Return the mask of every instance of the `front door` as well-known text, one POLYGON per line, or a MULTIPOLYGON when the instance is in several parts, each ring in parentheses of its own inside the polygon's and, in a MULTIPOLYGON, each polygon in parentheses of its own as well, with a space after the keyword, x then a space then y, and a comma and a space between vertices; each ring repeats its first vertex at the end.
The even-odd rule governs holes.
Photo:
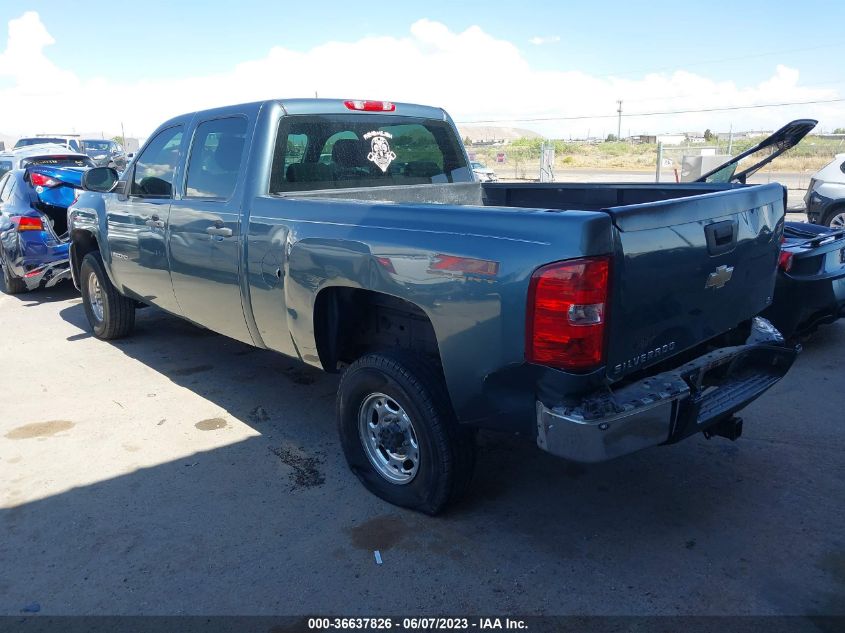
POLYGON ((170 262, 173 287, 184 316, 193 321, 215 331, 248 343, 253 343, 244 315, 240 283, 241 205, 243 194, 243 174, 248 124, 247 118, 241 115, 200 121, 193 135, 187 165, 184 189, 180 199, 173 201, 170 212, 170 262))
POLYGON ((115 283, 124 293, 176 314, 181 314, 171 282, 167 252, 166 234, 173 194, 173 184, 183 145, 183 126, 178 125, 161 131, 148 143, 128 175, 124 193, 106 196, 106 211, 108 227, 108 255, 115 283))

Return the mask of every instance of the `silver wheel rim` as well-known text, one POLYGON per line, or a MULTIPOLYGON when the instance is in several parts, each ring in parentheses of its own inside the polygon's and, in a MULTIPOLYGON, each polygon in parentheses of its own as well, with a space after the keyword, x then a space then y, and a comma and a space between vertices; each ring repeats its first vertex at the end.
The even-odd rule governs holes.
POLYGON ((92 312, 96 319, 102 323, 104 316, 102 291, 98 279, 95 273, 91 272, 88 278, 88 296, 92 312))
POLYGON ((359 436, 368 458, 378 473, 391 483, 402 485, 411 482, 418 472, 420 457, 419 446, 416 433, 410 418, 403 408, 392 398, 382 393, 373 393, 364 400, 359 411, 359 436))
POLYGON ((831 219, 830 226, 832 228, 840 229, 845 228, 845 211, 836 215, 831 219))

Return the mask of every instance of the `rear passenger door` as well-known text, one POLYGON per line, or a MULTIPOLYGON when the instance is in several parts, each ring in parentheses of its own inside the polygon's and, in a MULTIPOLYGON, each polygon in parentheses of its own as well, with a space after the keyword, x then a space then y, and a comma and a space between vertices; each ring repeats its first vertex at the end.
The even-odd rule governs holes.
POLYGON ((181 199, 173 201, 170 214, 170 243, 171 275, 176 296, 185 317, 208 328, 244 342, 252 343, 242 305, 239 273, 244 165, 251 135, 250 124, 246 117, 238 115, 221 117, 198 122, 192 137, 181 199))

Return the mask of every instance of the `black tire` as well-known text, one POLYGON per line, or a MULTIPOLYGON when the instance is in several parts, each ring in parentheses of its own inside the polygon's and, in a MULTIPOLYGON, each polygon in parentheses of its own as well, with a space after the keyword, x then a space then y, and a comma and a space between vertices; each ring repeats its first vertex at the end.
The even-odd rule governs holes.
POLYGON ((80 284, 84 309, 94 335, 97 339, 110 340, 128 336, 134 328, 135 320, 135 301, 122 296, 113 285, 105 272, 100 252, 93 252, 85 255, 80 268, 80 284), (90 278, 95 275, 100 291, 100 300, 102 304, 102 318, 98 317, 93 306, 90 278))
POLYGON ((835 217, 845 213, 845 205, 840 205, 826 212, 822 220, 822 225, 830 227, 832 222, 835 217))
POLYGON ((459 425, 456 420, 441 372, 432 362, 403 351, 366 354, 348 367, 341 380, 336 401, 336 413, 341 443, 350 468, 368 490, 392 504, 434 515, 462 496, 470 485, 475 463, 475 439, 473 430, 459 425), (412 423, 419 449, 418 470, 409 482, 400 484, 392 482, 379 472, 369 457, 359 434, 359 417, 362 407, 370 396, 377 393, 384 394, 405 410, 412 423))
POLYGON ((14 276, 8 266, 2 261, 4 261, 1 253, 0 256, 0 268, 2 268, 3 284, 3 289, 4 293, 10 295, 21 294, 27 290, 25 282, 21 278, 14 276))

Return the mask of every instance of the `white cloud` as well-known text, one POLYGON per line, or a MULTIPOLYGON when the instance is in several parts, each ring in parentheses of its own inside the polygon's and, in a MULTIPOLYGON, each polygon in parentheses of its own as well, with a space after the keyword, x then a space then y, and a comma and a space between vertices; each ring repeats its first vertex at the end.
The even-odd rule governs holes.
POLYGON ((560 36, 549 36, 545 37, 539 36, 535 36, 528 40, 532 45, 539 46, 547 44, 560 42, 561 39, 560 36))
MULTIPOLYGON (((799 86, 798 70, 778 65, 770 78, 755 85, 740 85, 737 81, 715 79, 680 69, 674 72, 650 74, 638 79, 591 76, 577 71, 554 71, 534 69, 516 45, 493 37, 476 25, 458 33, 441 23, 423 19, 412 24, 407 35, 370 37, 344 42, 329 42, 302 52, 276 45, 261 58, 243 61, 230 68, 170 79, 158 79, 152 67, 148 78, 131 83, 83 76, 52 61, 49 48, 54 41, 34 11, 9 22, 9 36, 0 59, 0 131, 9 134, 73 129, 117 132, 123 120, 128 134, 145 136, 164 120, 179 113, 226 104, 278 97, 308 97, 318 90, 320 97, 365 98, 415 102, 445 107, 457 121, 512 119, 507 125, 530 128, 557 137, 615 132, 616 99, 623 99, 623 113, 710 108, 726 106, 837 98, 836 90, 799 86), (610 117, 569 121, 521 122, 516 119, 585 115, 610 117)), ((816 116, 828 127, 843 124, 845 109, 841 104, 823 105, 650 117, 623 117, 623 133, 713 129, 774 128, 793 117, 816 116)))

